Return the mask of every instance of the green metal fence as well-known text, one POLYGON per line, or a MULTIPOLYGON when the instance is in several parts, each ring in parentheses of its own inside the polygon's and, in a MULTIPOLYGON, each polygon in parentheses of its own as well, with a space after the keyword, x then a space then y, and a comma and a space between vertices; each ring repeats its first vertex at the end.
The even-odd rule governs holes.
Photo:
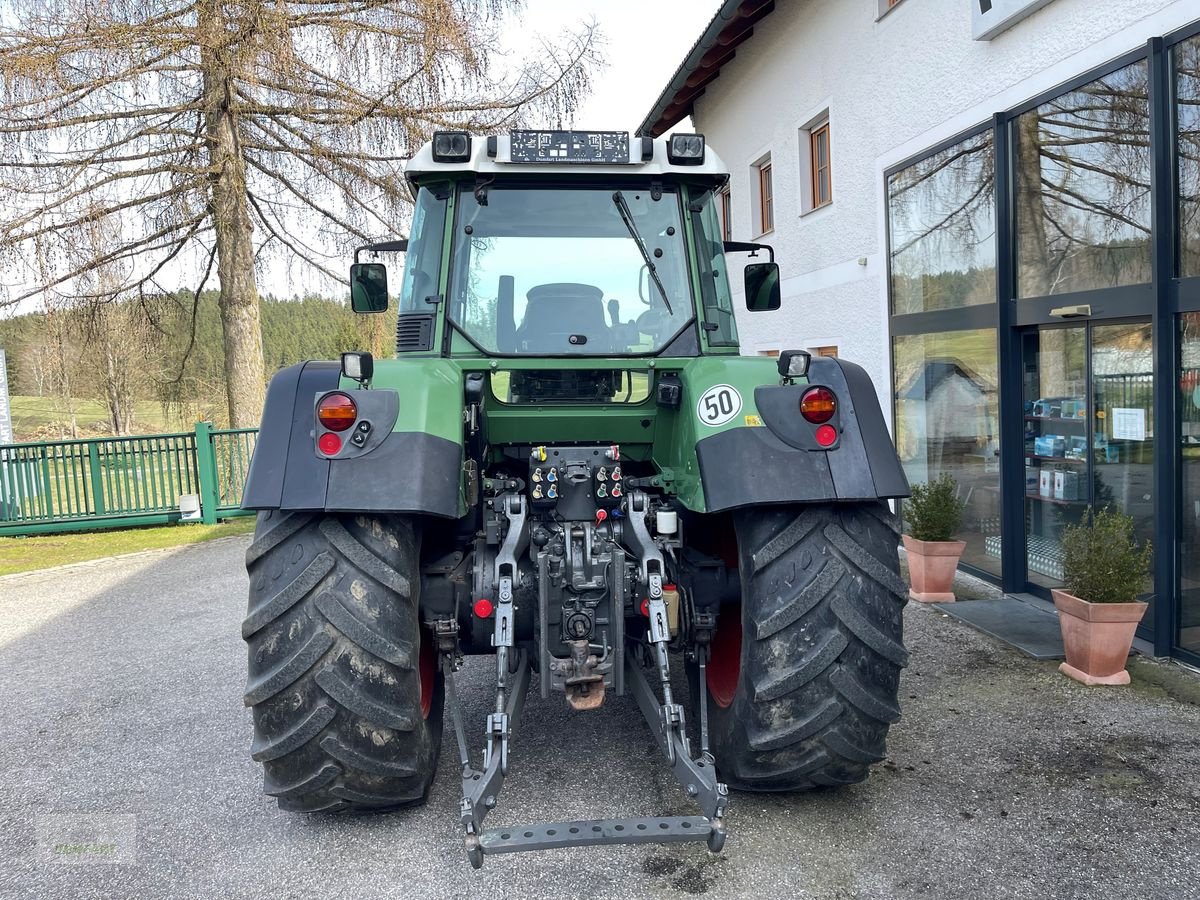
POLYGON ((217 430, 202 421, 191 433, 184 433, 32 443, 0 444, 0 536, 167 523, 182 520, 181 501, 194 497, 199 503, 199 520, 206 522, 250 513, 240 508, 240 501, 258 429, 217 430))

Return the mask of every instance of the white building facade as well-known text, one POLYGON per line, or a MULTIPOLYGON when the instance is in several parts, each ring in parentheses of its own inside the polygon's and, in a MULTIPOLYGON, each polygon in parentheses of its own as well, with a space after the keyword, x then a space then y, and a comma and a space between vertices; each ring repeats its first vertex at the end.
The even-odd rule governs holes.
POLYGON ((1138 535, 1155 540, 1155 606, 1143 629, 1161 651, 1200 660, 1200 545, 1199 443, 1200 371, 1191 368, 1200 349, 1200 2, 1184 0, 727 0, 643 122, 643 133, 670 133, 687 114, 730 168, 728 238, 772 244, 782 271, 783 307, 775 312, 737 314, 744 354, 802 347, 839 355, 866 367, 877 387, 912 481, 951 472, 967 505, 965 566, 1009 589, 1043 591, 1061 584, 1061 529, 1093 507, 1115 506, 1135 517, 1138 535))

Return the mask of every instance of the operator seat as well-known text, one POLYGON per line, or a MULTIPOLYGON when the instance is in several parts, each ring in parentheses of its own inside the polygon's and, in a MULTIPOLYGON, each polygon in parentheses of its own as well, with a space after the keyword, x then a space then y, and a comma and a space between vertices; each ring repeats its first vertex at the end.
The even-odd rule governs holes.
POLYGON ((517 330, 517 344, 525 352, 563 353, 573 351, 594 352, 611 350, 612 336, 605 317, 602 289, 591 285, 575 283, 550 283, 534 287, 527 292, 527 303, 521 325, 517 330), (580 335, 586 338, 586 343, 572 344, 569 339, 572 335, 580 335))

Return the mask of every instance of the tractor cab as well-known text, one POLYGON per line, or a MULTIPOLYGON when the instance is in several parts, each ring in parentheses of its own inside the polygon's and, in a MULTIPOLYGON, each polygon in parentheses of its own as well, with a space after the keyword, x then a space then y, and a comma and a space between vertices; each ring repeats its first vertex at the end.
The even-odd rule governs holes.
MULTIPOLYGON (((397 352, 459 357, 620 358, 684 357, 737 351, 737 330, 714 194, 728 179, 724 166, 699 135, 679 134, 663 141, 617 132, 520 131, 479 140, 464 132, 439 132, 406 168, 416 205, 403 271, 395 286, 400 319, 397 352)), ((384 262, 358 260, 396 248, 392 242, 360 247, 351 274, 353 305, 359 312, 377 312, 387 308, 389 281, 384 262)), ((753 263, 746 272, 748 306, 756 310, 779 307, 778 269, 772 260, 753 263)), ((738 245, 739 250, 772 252, 763 245, 738 245)))

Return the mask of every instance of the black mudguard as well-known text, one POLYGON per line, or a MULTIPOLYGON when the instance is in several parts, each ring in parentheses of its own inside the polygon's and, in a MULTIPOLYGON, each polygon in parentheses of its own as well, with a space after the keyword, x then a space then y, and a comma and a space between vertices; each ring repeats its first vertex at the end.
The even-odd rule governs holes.
POLYGON ((458 518, 463 452, 457 443, 421 432, 388 432, 383 440, 348 458, 331 460, 320 457, 315 450, 314 402, 317 395, 338 388, 341 368, 337 362, 308 361, 280 370, 270 381, 257 443, 243 493, 242 508, 255 510, 282 509, 297 511, 424 513, 447 518, 458 518))
POLYGON ((707 511, 714 512, 755 505, 812 502, 863 501, 909 497, 909 485, 887 427, 872 382, 864 369, 856 364, 829 357, 815 357, 811 364, 807 385, 765 386, 756 389, 755 403, 765 427, 737 427, 698 441, 696 449, 707 511), (830 388, 840 401, 836 424, 840 431, 836 445, 828 451, 818 446, 812 436, 812 428, 799 417, 799 397, 814 384, 830 388))

